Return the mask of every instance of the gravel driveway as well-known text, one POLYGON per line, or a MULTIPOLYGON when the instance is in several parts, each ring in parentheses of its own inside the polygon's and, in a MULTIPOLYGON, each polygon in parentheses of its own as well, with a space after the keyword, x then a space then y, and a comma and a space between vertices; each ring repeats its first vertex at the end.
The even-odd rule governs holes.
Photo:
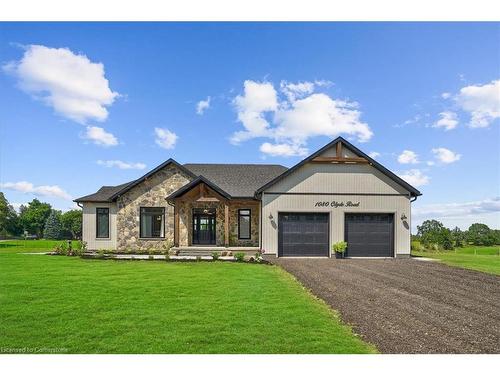
POLYGON ((500 353, 500 277, 452 267, 434 262, 426 262, 410 259, 363 260, 359 259, 317 259, 267 258, 272 262, 279 265, 292 274, 316 295, 340 312, 344 321, 352 325, 355 331, 367 341, 375 344, 382 353, 500 353))

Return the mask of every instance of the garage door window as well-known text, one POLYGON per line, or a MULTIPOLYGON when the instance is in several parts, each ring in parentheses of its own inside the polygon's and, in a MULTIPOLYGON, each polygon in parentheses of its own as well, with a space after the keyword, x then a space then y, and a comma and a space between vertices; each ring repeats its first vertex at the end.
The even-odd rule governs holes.
POLYGON ((241 239, 250 239, 251 227, 251 210, 249 209, 240 209, 238 212, 238 238, 241 239))

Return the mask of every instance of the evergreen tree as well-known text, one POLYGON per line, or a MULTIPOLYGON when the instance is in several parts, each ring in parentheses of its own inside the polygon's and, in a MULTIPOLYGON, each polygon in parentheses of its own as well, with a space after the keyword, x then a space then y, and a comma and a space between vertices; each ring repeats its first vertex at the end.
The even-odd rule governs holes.
POLYGON ((61 239, 63 234, 61 222, 60 218, 61 214, 57 210, 52 210, 49 216, 46 221, 44 228, 44 238, 49 239, 61 239))

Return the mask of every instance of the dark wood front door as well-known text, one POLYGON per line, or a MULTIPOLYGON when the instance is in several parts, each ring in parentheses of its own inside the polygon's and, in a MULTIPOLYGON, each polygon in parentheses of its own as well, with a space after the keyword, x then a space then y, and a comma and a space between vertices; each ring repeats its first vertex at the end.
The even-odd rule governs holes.
POLYGON ((192 243, 194 244, 207 245, 216 244, 216 230, 215 214, 193 213, 193 239, 192 243))

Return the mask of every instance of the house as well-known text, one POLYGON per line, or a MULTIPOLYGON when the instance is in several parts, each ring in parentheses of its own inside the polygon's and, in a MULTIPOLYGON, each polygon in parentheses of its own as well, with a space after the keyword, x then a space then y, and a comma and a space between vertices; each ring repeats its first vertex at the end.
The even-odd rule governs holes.
POLYGON ((164 249, 169 242, 179 249, 194 249, 220 250, 227 248, 254 252, 259 249, 276 256, 325 257, 330 256, 331 245, 339 241, 348 242, 347 257, 402 257, 410 255, 410 234, 411 204, 421 193, 343 138, 339 137, 289 169, 280 165, 260 164, 180 164, 171 158, 136 180, 117 186, 103 186, 95 193, 75 200, 83 209, 83 238, 89 249, 138 250, 164 249))

